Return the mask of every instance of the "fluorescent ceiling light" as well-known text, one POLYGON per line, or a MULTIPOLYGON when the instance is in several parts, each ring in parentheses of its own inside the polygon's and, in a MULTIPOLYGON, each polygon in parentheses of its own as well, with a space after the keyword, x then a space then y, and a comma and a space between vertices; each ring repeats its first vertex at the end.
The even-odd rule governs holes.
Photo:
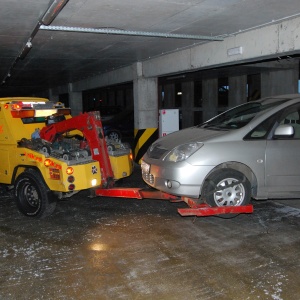
POLYGON ((239 47, 231 48, 227 50, 227 54, 228 56, 239 55, 243 53, 243 47, 241 46, 239 47))

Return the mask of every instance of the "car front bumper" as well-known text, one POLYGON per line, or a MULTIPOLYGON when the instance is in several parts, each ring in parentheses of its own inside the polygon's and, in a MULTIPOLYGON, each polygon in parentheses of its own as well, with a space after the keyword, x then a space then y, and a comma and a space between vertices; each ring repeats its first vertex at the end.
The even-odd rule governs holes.
POLYGON ((160 166, 153 160, 149 159, 148 161, 143 160, 141 165, 142 173, 142 177, 145 182, 152 187, 161 191, 171 194, 181 196, 185 196, 193 198, 198 198, 200 195, 202 184, 204 180, 208 173, 212 170, 214 166, 195 166, 191 165, 186 162, 174 163, 168 163, 164 166, 160 166))

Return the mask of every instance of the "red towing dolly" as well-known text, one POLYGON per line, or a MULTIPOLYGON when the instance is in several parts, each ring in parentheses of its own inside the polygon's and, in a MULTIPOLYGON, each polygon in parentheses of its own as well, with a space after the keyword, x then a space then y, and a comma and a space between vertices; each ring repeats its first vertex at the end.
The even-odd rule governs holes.
POLYGON ((195 201, 199 199, 195 199, 186 197, 180 197, 173 195, 157 190, 151 190, 139 188, 110 188, 106 189, 95 189, 95 196, 114 197, 126 198, 135 199, 140 199, 138 200, 146 199, 167 200, 171 202, 185 202, 188 206, 188 208, 180 208, 176 211, 182 216, 202 216, 225 215, 235 215, 243 213, 253 213, 253 205, 236 206, 232 206, 212 207, 204 203, 199 204, 195 201))

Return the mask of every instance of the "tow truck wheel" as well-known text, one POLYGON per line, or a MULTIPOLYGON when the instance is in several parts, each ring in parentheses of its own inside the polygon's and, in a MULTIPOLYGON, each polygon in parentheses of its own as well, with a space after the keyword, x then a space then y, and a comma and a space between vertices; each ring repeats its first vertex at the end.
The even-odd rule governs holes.
MULTIPOLYGON (((202 191, 202 197, 207 204, 213 207, 230 206, 240 206, 249 204, 251 197, 251 185, 249 181, 246 176, 239 172, 235 170, 231 169, 222 169, 211 174, 205 181, 202 191)), ((236 216, 238 214, 226 214, 222 217, 228 218, 236 216)))
POLYGON ((20 212, 27 216, 31 217, 42 218, 51 215, 55 209, 56 205, 56 201, 53 194, 46 185, 44 181, 38 172, 34 170, 30 169, 20 174, 16 180, 15 185, 15 198, 17 206, 20 212))

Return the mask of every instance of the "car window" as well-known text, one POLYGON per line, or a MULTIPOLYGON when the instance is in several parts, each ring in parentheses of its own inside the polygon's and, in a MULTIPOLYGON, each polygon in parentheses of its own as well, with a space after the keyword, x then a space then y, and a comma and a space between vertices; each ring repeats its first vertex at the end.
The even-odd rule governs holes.
POLYGON ((267 139, 271 133, 272 128, 274 131, 278 126, 283 125, 291 125, 294 129, 294 135, 292 136, 280 137, 286 139, 300 139, 300 105, 295 105, 297 106, 290 107, 279 112, 270 117, 261 123, 257 126, 245 136, 244 140, 255 139, 267 139))
POLYGON ((294 106, 294 107, 285 111, 282 115, 279 120, 279 125, 289 125, 293 127, 294 129, 294 135, 288 138, 297 139, 299 139, 300 137, 300 107, 298 106, 294 106))
POLYGON ((278 118, 278 113, 274 115, 265 120, 257 126, 245 136, 244 140, 262 139, 266 139, 268 137, 269 133, 274 126, 275 123, 278 118))
POLYGON ((277 106, 287 100, 283 100, 275 102, 269 102, 265 103, 261 102, 249 102, 229 110, 202 124, 197 127, 216 130, 221 130, 238 129, 243 127, 249 123, 252 119, 269 109, 274 108, 272 107, 277 106))

